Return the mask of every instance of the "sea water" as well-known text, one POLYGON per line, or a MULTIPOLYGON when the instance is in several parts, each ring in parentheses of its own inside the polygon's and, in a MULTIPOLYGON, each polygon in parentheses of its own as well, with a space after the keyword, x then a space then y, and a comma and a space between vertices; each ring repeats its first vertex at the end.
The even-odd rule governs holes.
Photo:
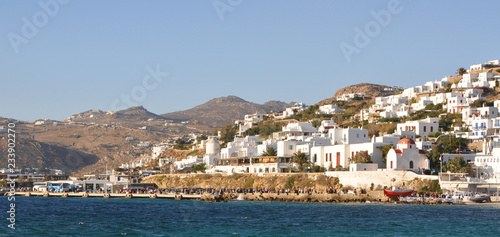
POLYGON ((154 199, 125 199, 16 197, 16 230, 8 228, 7 213, 10 203, 6 197, 0 197, 0 210, 4 209, 0 232, 0 236, 309 236, 500 236, 500 206, 491 205, 451 206, 406 205, 373 203, 369 204, 336 204, 232 201, 224 203, 212 203, 199 201, 154 199))

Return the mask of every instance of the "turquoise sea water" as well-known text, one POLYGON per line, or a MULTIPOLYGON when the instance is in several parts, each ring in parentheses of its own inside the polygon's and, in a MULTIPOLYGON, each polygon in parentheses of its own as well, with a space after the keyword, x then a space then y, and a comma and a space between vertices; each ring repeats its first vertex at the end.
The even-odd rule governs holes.
POLYGON ((4 209, 0 232, 0 236, 500 236, 500 207, 488 205, 462 206, 434 206, 383 204, 330 204, 308 203, 256 202, 238 201, 223 203, 210 203, 198 201, 183 201, 156 199, 117 199, 16 197, 16 230, 8 229, 7 212, 10 203, 6 197, 0 197, 0 210, 4 209))

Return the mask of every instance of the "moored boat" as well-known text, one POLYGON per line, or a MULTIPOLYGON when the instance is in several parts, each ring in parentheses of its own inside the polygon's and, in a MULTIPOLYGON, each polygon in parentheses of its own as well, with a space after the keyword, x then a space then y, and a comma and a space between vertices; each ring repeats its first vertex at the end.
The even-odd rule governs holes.
POLYGON ((384 195, 390 197, 398 197, 402 196, 403 197, 410 196, 414 191, 413 189, 409 190, 403 190, 399 189, 393 190, 388 190, 384 189, 384 195))
POLYGON ((486 194, 482 194, 480 195, 479 195, 469 199, 469 200, 477 203, 481 203, 485 201, 487 202, 491 202, 490 196, 486 194))

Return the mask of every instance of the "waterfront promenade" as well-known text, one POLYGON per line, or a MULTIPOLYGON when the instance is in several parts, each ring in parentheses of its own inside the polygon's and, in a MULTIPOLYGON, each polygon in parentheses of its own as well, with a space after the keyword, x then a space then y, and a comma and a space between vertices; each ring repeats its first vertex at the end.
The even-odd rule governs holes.
POLYGON ((170 193, 166 194, 148 193, 141 194, 133 193, 97 193, 75 192, 61 192, 63 193, 57 192, 16 192, 14 196, 24 196, 31 197, 29 196, 40 197, 68 197, 91 198, 154 198, 171 199, 182 200, 180 199, 196 200, 200 199, 203 195, 195 194, 178 194, 170 193))

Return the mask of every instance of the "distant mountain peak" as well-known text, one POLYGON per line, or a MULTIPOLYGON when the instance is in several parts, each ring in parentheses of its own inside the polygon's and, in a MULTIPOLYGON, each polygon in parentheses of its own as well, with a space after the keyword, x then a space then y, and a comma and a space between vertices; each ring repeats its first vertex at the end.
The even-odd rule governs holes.
POLYGON ((231 95, 225 97, 221 97, 215 98, 213 99, 206 103, 214 102, 212 103, 245 103, 249 102, 239 97, 231 95))
POLYGON ((145 109, 141 104, 140 106, 136 106, 130 107, 129 108, 118 111, 117 112, 135 111, 139 111, 137 110, 142 111, 140 110, 144 111, 147 111, 147 109, 145 109))
POLYGON ((263 104, 259 104, 247 101, 237 96, 230 95, 228 96, 215 98, 193 108, 186 110, 163 114, 161 116, 168 119, 172 119, 178 121, 190 121, 194 123, 202 124, 214 127, 222 127, 223 125, 232 123, 236 120, 242 120, 246 114, 261 113, 268 113, 272 111, 283 111, 292 104, 278 101, 269 101, 263 104))

